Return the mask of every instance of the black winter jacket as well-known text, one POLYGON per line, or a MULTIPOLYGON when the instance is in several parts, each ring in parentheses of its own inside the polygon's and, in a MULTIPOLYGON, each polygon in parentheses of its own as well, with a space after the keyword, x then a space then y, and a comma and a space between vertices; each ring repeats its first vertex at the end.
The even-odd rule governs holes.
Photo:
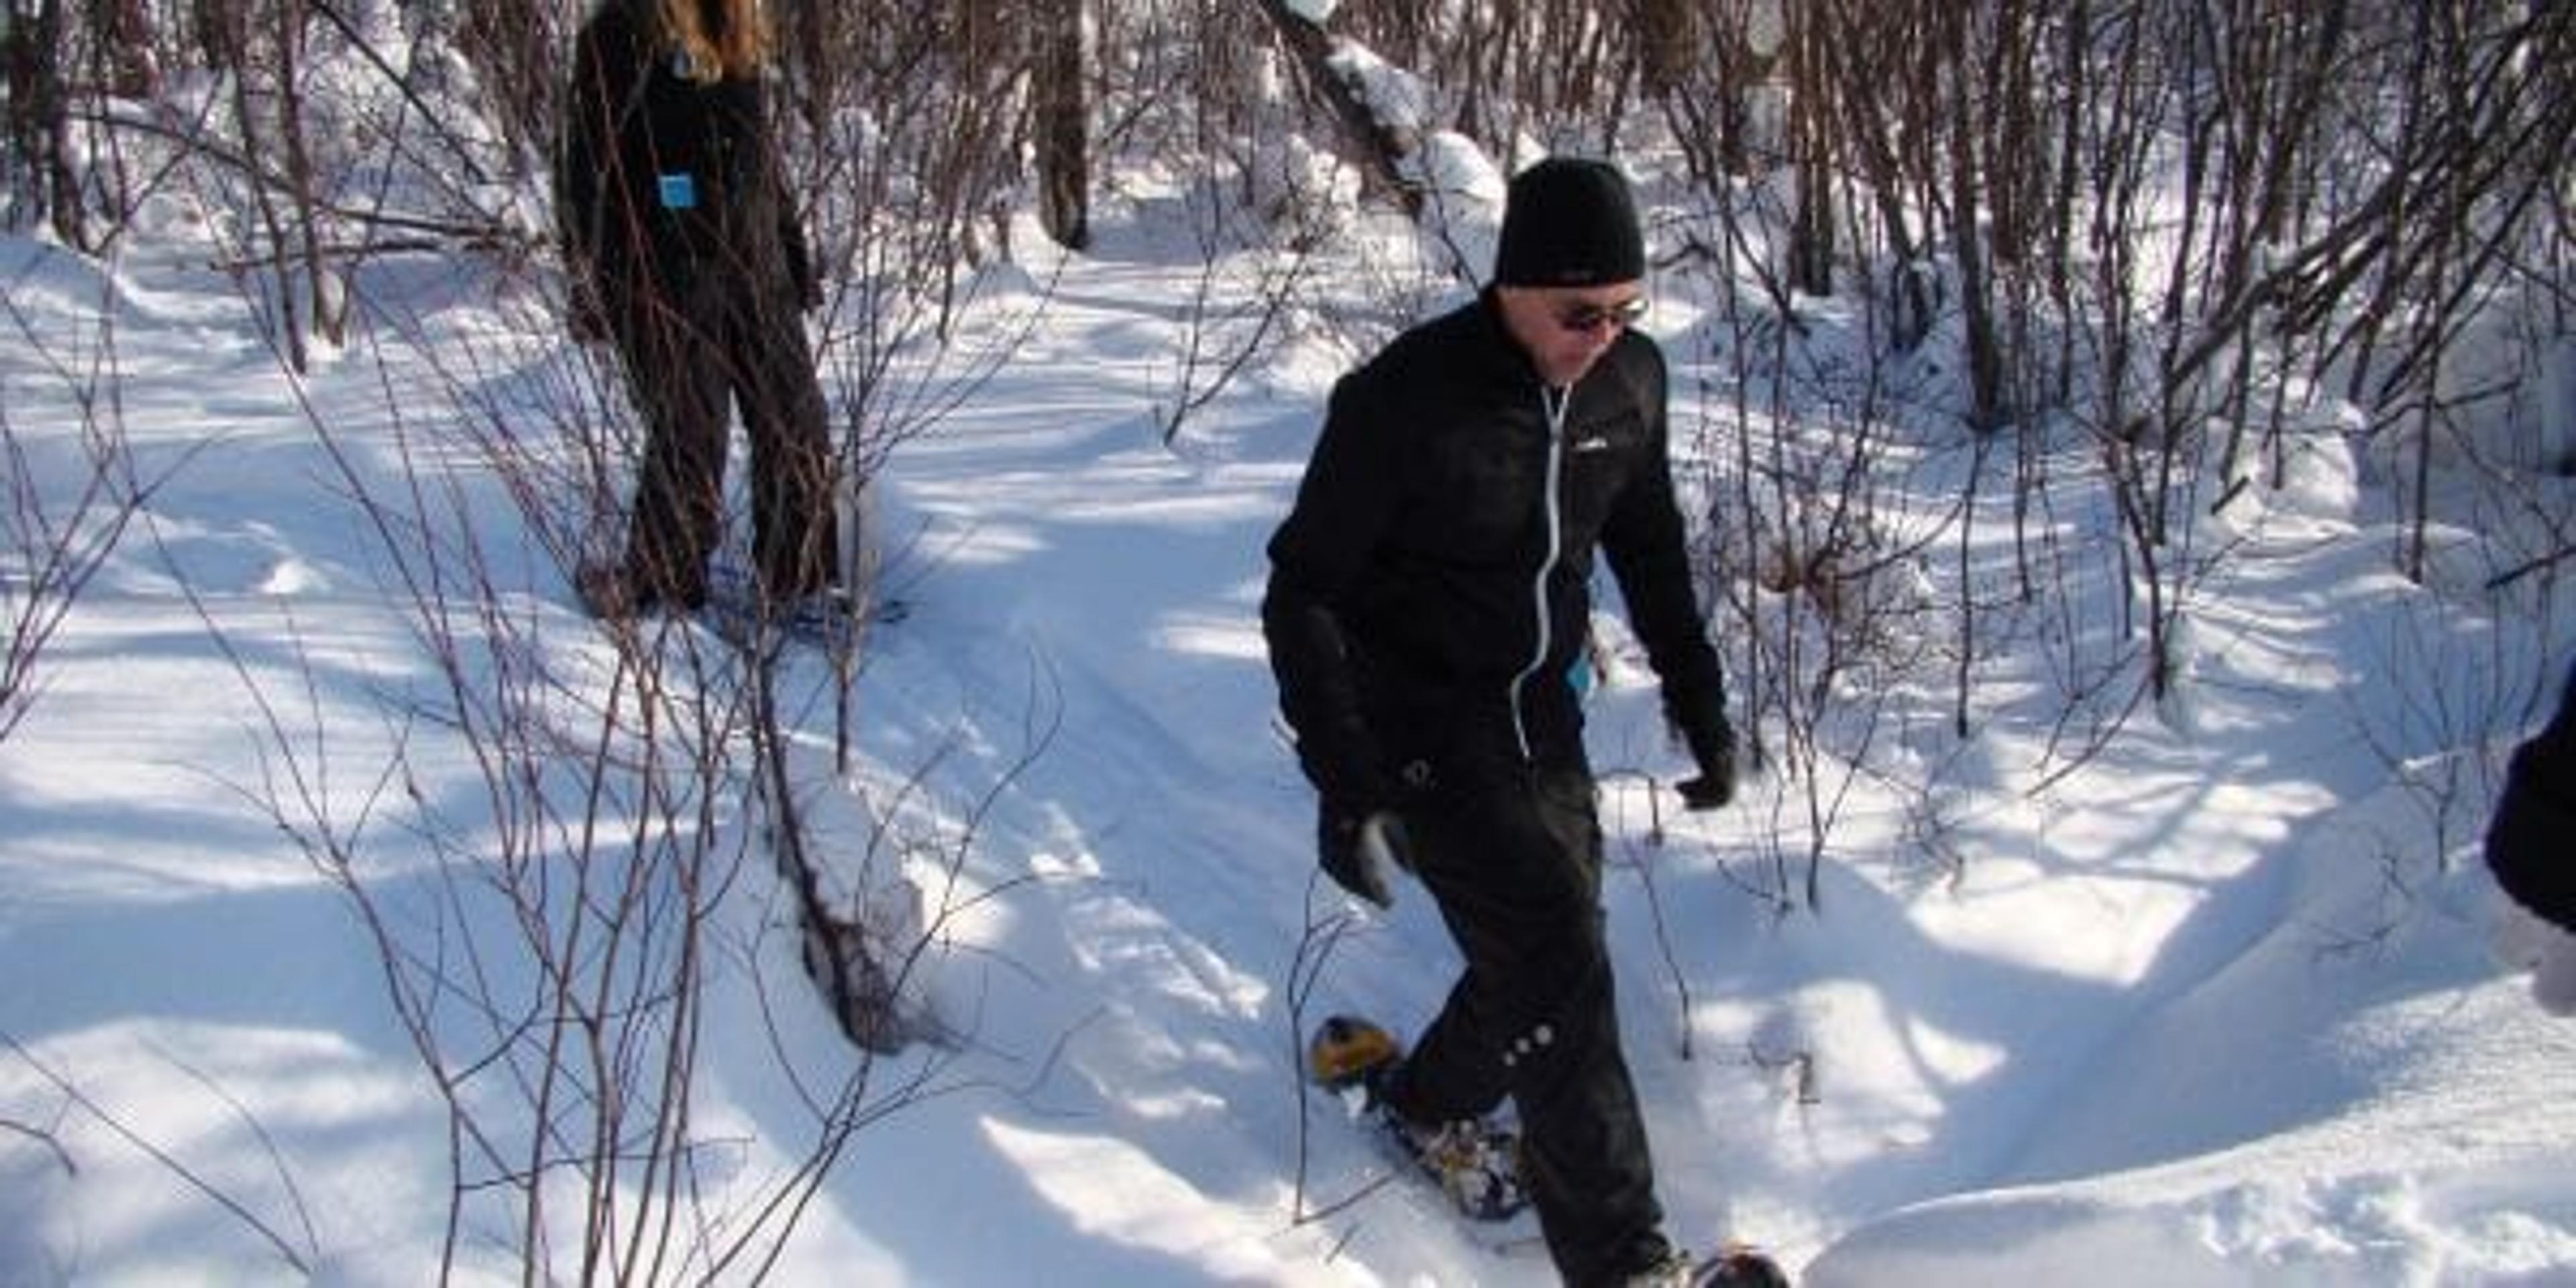
POLYGON ((814 284, 806 244, 785 191, 781 165, 770 134, 765 87, 757 77, 700 83, 681 74, 673 53, 653 42, 635 3, 608 0, 578 34, 555 188, 558 229, 569 267, 598 304, 622 316, 648 291, 666 300, 690 299, 698 282, 719 280, 738 287, 759 307, 784 306, 784 317, 812 295, 814 284))
POLYGON ((1667 713, 1703 764, 1732 743, 1720 663, 1704 632, 1665 443, 1665 359, 1650 338, 1627 332, 1574 389, 1554 442, 1541 378, 1507 331, 1492 294, 1408 332, 1338 383, 1294 508, 1272 538, 1263 620, 1273 667, 1305 771, 1327 798, 1356 811, 1390 804, 1400 792, 1397 767, 1420 763, 1444 777, 1480 777, 1521 764, 1584 765, 1580 706, 1568 675, 1587 638, 1594 549, 1605 554, 1663 689, 1667 713))
POLYGON ((2536 915, 2576 934, 2576 673, 2572 673, 2556 715, 2544 729, 2517 748, 2490 823, 2485 853, 2494 875, 2506 892, 2536 915))

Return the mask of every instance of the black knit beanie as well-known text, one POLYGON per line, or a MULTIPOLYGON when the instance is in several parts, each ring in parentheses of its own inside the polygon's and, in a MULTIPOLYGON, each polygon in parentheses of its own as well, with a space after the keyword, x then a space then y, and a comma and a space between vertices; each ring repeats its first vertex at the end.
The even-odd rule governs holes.
POLYGON ((1617 169, 1602 160, 1548 157, 1520 173, 1509 184, 1494 272, 1495 283, 1510 286, 1598 286, 1642 279, 1646 272, 1641 224, 1628 183, 1617 169))

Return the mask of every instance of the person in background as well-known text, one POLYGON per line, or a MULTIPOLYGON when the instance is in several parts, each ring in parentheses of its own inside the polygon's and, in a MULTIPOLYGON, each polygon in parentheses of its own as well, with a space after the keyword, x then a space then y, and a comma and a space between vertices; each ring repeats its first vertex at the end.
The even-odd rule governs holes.
POLYGON ((578 34, 556 181, 559 231, 570 277, 574 335, 613 342, 647 432, 623 558, 582 573, 584 603, 603 616, 704 605, 710 556, 720 541, 730 410, 739 408, 751 448, 754 564, 764 609, 786 607, 832 588, 837 580, 833 472, 823 399, 801 316, 822 297, 788 194, 766 102, 767 29, 758 0, 605 0, 578 34))
POLYGON ((2539 1005, 2555 1016, 2576 1016, 2576 670, 2572 670, 2554 719, 2515 751, 2485 838, 2485 858, 2505 897, 2498 908, 2497 951, 2509 969, 2533 972, 2532 990, 2539 1005))
POLYGON ((1627 181, 1605 161, 1546 159, 1511 180, 1492 282, 1475 301, 1408 331, 1338 382, 1295 503, 1268 546, 1271 569, 1261 613, 1271 662, 1301 767, 1319 793, 1321 866, 1344 887, 1383 906, 1391 898, 1387 863, 1408 867, 1429 890, 1466 961, 1447 1003, 1408 1053, 1389 1052, 1364 1078, 1371 1109, 1407 1131, 1481 1119, 1509 1096, 1520 1115, 1521 1175, 1556 1267, 1572 1285, 1683 1282, 1689 1263, 1665 1238, 1644 1124, 1620 1043, 1601 900, 1602 842, 1573 672, 1588 632, 1594 551, 1605 555, 1661 687, 1665 713, 1699 770, 1681 789, 1691 807, 1716 808, 1732 796, 1735 745, 1719 658, 1706 635, 1667 454, 1666 363, 1656 343, 1630 328, 1645 310, 1643 232, 1627 181))

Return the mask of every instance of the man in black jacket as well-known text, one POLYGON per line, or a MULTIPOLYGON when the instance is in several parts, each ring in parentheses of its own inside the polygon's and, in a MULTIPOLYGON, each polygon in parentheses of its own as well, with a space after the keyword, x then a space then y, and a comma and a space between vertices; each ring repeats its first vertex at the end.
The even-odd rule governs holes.
POLYGON ((729 411, 739 405, 752 452, 755 563, 766 603, 782 606, 828 588, 838 577, 826 409, 800 315, 821 296, 785 185, 766 104, 767 34, 755 0, 605 0, 578 34, 556 181, 557 218, 571 283, 575 334, 614 341, 647 432, 629 538, 618 566, 584 570, 584 600, 606 617, 663 604, 693 609, 707 597, 706 562, 720 540, 729 411))
POLYGON ((2571 673, 2556 714, 2546 727, 2517 747, 2485 838, 2485 857, 2506 898, 2499 910, 2498 949, 2510 969, 2534 971, 2533 996, 2552 1015, 2576 1015, 2576 672, 2571 673))
POLYGON ((1571 1284, 1624 1283, 1678 1263, 1663 1234, 1645 1131, 1619 1041, 1600 899, 1602 847, 1573 671, 1587 636, 1594 550, 1605 554, 1661 686, 1666 713, 1701 771, 1682 788, 1693 808, 1721 806, 1732 795, 1734 746, 1721 669, 1698 607, 1666 446, 1666 367, 1658 346, 1627 326, 1643 311, 1644 246, 1633 198, 1618 170, 1595 160, 1549 159, 1511 182, 1493 283, 1476 301, 1407 332, 1338 383, 1293 510, 1272 539, 1263 621, 1283 709, 1320 800, 1322 864, 1344 886, 1383 905, 1387 876, 1367 856, 1390 851, 1429 888, 1467 963, 1443 1010, 1374 1093, 1409 1124, 1476 1119, 1512 1097, 1522 1122, 1524 1180, 1558 1269, 1571 1284))

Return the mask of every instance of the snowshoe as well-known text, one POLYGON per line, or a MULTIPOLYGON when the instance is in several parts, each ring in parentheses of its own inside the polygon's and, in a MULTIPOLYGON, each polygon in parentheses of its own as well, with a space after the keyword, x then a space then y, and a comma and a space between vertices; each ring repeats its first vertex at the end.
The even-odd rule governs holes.
POLYGON ((910 613, 908 604, 900 600, 865 600, 838 584, 791 598, 769 599, 750 570, 730 560, 721 558, 711 563, 705 619, 725 638, 746 643, 767 639, 797 642, 837 653, 861 645, 871 625, 899 623, 910 613))
POLYGON ((1410 1122, 1385 1101, 1381 1090, 1403 1059, 1403 1046, 1384 1028, 1353 1016, 1327 1018, 1311 1039, 1307 1053, 1310 1078, 1320 1086, 1340 1094, 1353 1117, 1369 1119, 1415 1168, 1439 1185, 1451 1204, 1463 1215, 1480 1223, 1509 1220, 1529 1202, 1521 1181, 1518 1136, 1510 1128, 1477 1119, 1428 1126, 1410 1122))
POLYGON ((1750 1245, 1738 1242, 1726 1244, 1716 1256, 1699 1263, 1688 1282, 1693 1288, 1792 1288, 1786 1273, 1776 1262, 1750 1245))

